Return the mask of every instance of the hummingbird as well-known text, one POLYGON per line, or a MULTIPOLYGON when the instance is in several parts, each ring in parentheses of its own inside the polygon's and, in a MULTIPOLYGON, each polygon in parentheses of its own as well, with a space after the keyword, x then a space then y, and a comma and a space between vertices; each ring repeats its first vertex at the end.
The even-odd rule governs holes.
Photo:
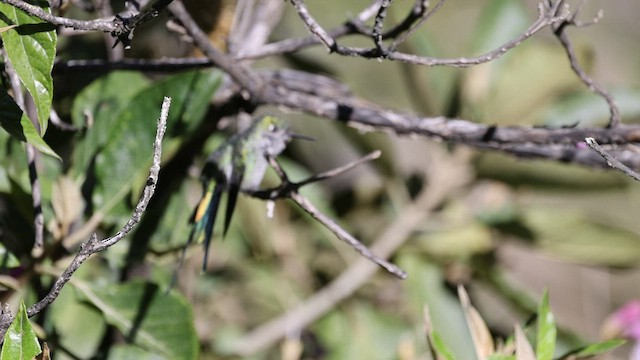
POLYGON ((209 252, 209 247, 219 206, 223 193, 227 191, 227 203, 223 229, 223 237, 227 233, 235 207, 238 195, 241 190, 257 190, 268 168, 268 158, 276 157, 285 149, 287 144, 294 136, 282 120, 271 115, 255 119, 247 129, 234 135, 211 153, 206 162, 201 175, 203 190, 203 196, 195 209, 191 218, 192 228, 187 246, 193 242, 202 242, 205 250, 202 271, 206 271, 209 252))

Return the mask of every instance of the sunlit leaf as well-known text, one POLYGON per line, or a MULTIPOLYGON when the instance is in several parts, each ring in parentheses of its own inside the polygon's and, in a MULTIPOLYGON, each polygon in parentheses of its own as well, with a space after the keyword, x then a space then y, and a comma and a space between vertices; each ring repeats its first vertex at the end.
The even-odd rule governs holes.
POLYGON ((31 360, 42 351, 36 335, 29 321, 25 304, 21 301, 19 309, 12 323, 5 334, 4 341, 0 355, 0 360, 31 360))
POLYGON ((623 345, 627 342, 626 340, 618 339, 611 340, 590 344, 582 348, 572 351, 565 355, 559 359, 565 359, 584 358, 593 356, 608 352, 617 348, 623 345))
POLYGON ((537 317, 537 321, 536 352, 538 360, 552 360, 555 350, 557 328, 556 330, 555 318, 550 310, 548 292, 545 291, 543 298, 538 308, 537 317))
MULTIPOLYGON (((51 74, 56 52, 57 37, 55 27, 8 4, 2 3, 0 7, 0 11, 4 16, 0 17, 0 25, 8 26, 17 25, 19 26, 0 33, 4 44, 4 48, 11 63, 29 93, 34 100, 36 108, 41 137, 46 132, 53 96, 53 80, 51 74)), ((44 11, 50 13, 49 6, 46 1, 34 1, 30 3, 42 7, 44 11)))

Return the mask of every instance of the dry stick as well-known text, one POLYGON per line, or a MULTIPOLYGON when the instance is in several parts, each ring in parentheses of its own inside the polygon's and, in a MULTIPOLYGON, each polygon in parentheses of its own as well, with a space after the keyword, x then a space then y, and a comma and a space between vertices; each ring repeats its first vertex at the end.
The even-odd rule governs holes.
POLYGON ((29 144, 26 144, 26 149, 30 182, 32 193, 32 205, 34 213, 34 227, 35 235, 32 256, 37 257, 41 255, 44 244, 44 215, 42 209, 42 197, 40 184, 36 164, 37 152, 33 145, 29 144))
POLYGON ((307 9, 302 0, 291 0, 291 2, 294 6, 300 17, 310 32, 318 38, 325 46, 330 53, 336 50, 336 42, 319 24, 310 14, 307 9))
MULTIPOLYGON (((591 91, 602 98, 607 102, 610 112, 610 117, 608 127, 611 128, 618 126, 620 123, 620 113, 614 98, 612 96, 607 90, 589 76, 580 65, 569 37, 566 32, 566 27, 575 23, 575 15, 572 18, 564 21, 559 24, 554 31, 555 35, 561 43, 567 54, 571 67, 574 72, 587 87, 591 91)), ((596 16, 591 23, 595 24, 600 17, 596 16)), ((602 12, 599 12, 599 16, 601 16, 602 12)))
POLYGON ((362 158, 335 169, 312 176, 299 182, 292 182, 275 158, 268 158, 269 163, 281 179, 282 184, 276 188, 250 192, 249 194, 255 197, 273 201, 282 198, 289 198, 316 220, 323 225, 341 240, 353 248, 370 261, 380 266, 393 275, 401 279, 406 279, 407 273, 398 267, 383 258, 378 256, 367 247, 319 210, 305 197, 299 194, 298 190, 302 187, 311 183, 321 181, 336 176, 353 168, 367 161, 379 158, 381 151, 375 151, 362 158))
MULTIPOLYGON (((37 171, 36 160, 38 153, 32 144, 26 143, 25 147, 26 149, 29 176, 31 188, 32 206, 34 217, 34 242, 32 256, 37 256, 41 255, 44 243, 44 215, 42 209, 42 197, 40 184, 37 171)), ((5 67, 13 92, 14 100, 23 112, 27 113, 26 103, 21 85, 20 79, 12 64, 9 60, 5 51, 4 55, 5 59, 5 67)))
POLYGON ((590 147, 603 157, 606 161, 608 165, 614 168, 621 170, 622 172, 640 182, 640 174, 625 165, 618 160, 611 154, 604 149, 601 145, 597 143, 595 139, 590 137, 586 137, 585 141, 589 147, 590 147))
POLYGON ((309 200, 296 191, 290 193, 290 197, 297 205, 332 232, 341 240, 356 250, 367 259, 380 266, 390 273, 401 279, 407 279, 407 273, 394 264, 376 255, 365 245, 358 240, 323 213, 318 210, 309 200))
POLYGON ((153 159, 146 185, 143 190, 143 193, 129 221, 113 236, 99 241, 95 232, 88 241, 82 245, 80 250, 71 263, 53 285, 49 293, 42 299, 28 309, 28 315, 31 317, 39 313, 54 301, 58 297, 59 293, 82 263, 95 253, 102 251, 115 244, 127 235, 137 224, 146 210, 148 204, 154 193, 159 174, 162 149, 162 142, 166 129, 166 124, 170 108, 171 98, 165 97, 162 105, 161 114, 157 123, 157 130, 155 140, 153 146, 153 159))
MULTIPOLYGON (((283 315, 260 326, 233 344, 233 351, 242 356, 253 354, 268 347, 288 334, 299 331, 332 309, 336 304, 350 296, 372 276, 378 270, 377 266, 366 259, 362 258, 352 263, 341 275, 328 285, 317 292, 303 303, 283 315)), ((446 173, 453 170, 440 167, 440 172, 418 196, 415 201, 403 209, 396 218, 373 243, 372 251, 382 257, 387 257, 403 244, 416 228, 426 220, 430 213, 440 205, 448 196, 456 191, 467 182, 467 175, 446 173)))
POLYGON ((384 46, 382 33, 384 20, 386 17, 388 8, 390 7, 393 0, 383 0, 377 13, 374 19, 374 24, 372 30, 372 37, 375 45, 377 49, 381 54, 385 54, 387 51, 384 46))

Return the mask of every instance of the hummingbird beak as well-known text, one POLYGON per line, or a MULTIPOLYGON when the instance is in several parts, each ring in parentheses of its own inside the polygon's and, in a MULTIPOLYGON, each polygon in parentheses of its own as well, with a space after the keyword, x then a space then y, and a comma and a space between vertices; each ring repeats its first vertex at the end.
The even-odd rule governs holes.
POLYGON ((293 139, 304 140, 311 141, 315 141, 316 139, 316 138, 309 136, 301 134, 293 133, 289 133, 289 136, 293 139))

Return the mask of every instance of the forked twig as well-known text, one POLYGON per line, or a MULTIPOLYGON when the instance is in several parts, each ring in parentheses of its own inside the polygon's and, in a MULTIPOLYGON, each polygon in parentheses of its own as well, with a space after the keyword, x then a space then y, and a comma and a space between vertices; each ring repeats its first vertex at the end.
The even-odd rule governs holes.
POLYGON ((390 262, 376 255, 366 246, 335 222, 319 210, 305 197, 297 191, 303 186, 314 182, 321 181, 336 176, 357 166, 363 163, 377 158, 381 155, 381 151, 374 151, 366 156, 343 166, 332 170, 315 175, 298 182, 292 182, 280 165, 274 158, 268 158, 269 162, 280 178, 282 182, 280 186, 271 189, 248 192, 250 195, 259 198, 269 200, 274 200, 284 198, 288 198, 292 200, 301 208, 333 233, 341 240, 353 248, 366 258, 400 279, 404 279, 408 276, 406 272, 390 262))

